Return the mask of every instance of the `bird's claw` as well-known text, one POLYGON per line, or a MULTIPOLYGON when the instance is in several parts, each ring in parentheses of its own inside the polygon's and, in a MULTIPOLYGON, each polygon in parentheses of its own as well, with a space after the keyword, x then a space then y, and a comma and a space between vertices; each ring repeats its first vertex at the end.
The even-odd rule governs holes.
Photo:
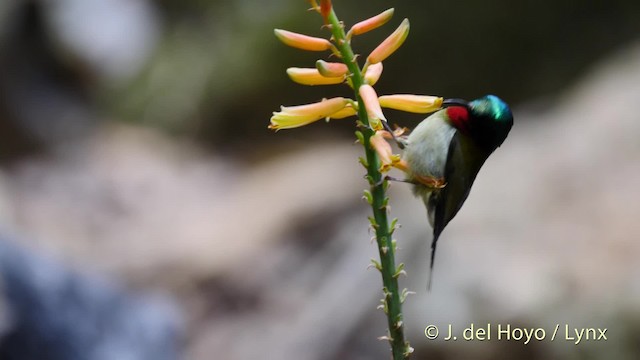
POLYGON ((381 178, 381 179, 375 183, 374 183, 372 187, 376 187, 380 186, 386 181, 390 179, 392 179, 387 175, 382 177, 381 178))
POLYGON ((420 176, 414 175, 415 180, 419 183, 433 190, 440 189, 444 188, 447 184, 444 178, 437 178, 429 176, 420 176))

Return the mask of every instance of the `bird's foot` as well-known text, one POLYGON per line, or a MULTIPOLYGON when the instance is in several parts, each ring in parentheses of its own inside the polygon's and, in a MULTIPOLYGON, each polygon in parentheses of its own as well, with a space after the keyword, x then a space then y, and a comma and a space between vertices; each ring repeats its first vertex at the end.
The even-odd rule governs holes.
POLYGON ((411 179, 401 179, 386 175, 387 176, 382 177, 378 182, 373 185, 373 187, 382 185, 385 181, 390 181, 407 183, 415 185, 419 185, 420 183, 411 179))
POLYGON ((419 176, 414 174, 414 179, 415 177, 416 182, 429 188, 434 190, 443 188, 447 185, 444 178, 437 178, 429 176, 419 176))
POLYGON ((382 180, 383 181, 389 181, 402 182, 411 184, 415 185, 419 184, 417 182, 410 179, 400 179, 393 177, 389 176, 385 176, 382 180))

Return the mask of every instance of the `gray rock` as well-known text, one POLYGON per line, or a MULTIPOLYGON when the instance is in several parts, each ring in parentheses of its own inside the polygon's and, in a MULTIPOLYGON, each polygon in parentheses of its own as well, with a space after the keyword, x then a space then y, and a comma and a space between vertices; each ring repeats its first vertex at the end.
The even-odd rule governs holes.
POLYGON ((0 277, 2 288, 0 304, 0 358, 6 360, 174 360, 179 358, 180 345, 177 312, 166 300, 130 294, 111 283, 96 276, 82 275, 67 269, 52 260, 15 245, 2 236, 0 240, 0 277))

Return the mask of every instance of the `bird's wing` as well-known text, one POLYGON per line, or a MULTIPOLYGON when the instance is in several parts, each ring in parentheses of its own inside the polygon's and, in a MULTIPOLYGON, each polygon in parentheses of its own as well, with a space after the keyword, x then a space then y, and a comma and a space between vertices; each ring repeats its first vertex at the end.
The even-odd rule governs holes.
MULTIPOLYGON (((449 146, 445 168, 445 187, 434 193, 429 197, 427 207, 433 222, 433 237, 431 249, 431 274, 433 273, 433 267, 437 242, 440 235, 448 223, 457 213, 467 198, 474 180, 480 168, 486 159, 485 152, 476 146, 471 139, 459 132, 456 132, 451 139, 449 146)), ((431 275, 429 282, 429 288, 431 283, 431 275)))

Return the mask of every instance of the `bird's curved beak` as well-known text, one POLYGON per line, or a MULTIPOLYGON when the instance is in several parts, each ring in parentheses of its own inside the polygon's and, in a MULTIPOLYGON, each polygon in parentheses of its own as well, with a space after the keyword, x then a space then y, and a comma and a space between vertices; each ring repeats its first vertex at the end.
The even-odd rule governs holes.
POLYGON ((453 106, 457 106, 468 107, 468 103, 466 100, 455 98, 451 99, 445 99, 442 104, 443 109, 444 108, 453 106))

